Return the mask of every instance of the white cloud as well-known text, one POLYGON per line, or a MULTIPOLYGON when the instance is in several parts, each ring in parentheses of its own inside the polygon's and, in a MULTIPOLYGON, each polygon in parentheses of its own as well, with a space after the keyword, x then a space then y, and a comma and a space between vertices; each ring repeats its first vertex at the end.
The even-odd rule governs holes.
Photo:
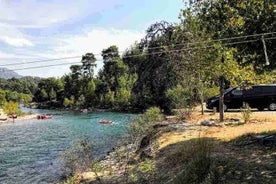
POLYGON ((18 47, 23 46, 33 46, 33 45, 29 40, 22 38, 14 38, 6 36, 1 36, 0 39, 10 45, 18 47))
POLYGON ((70 0, 53 0, 49 1, 25 0, 12 1, 8 0, 0 0, 0 22, 9 26, 24 28, 41 28, 48 27, 53 24, 61 23, 67 21, 77 20, 90 14, 101 12, 105 10, 113 7, 116 5, 116 1, 112 0, 108 0, 108 3, 101 3, 97 0, 84 0, 80 1, 70 0))
MULTIPOLYGON (((91 52, 95 54, 98 60, 97 62, 98 68, 97 66, 96 72, 101 68, 103 64, 100 54, 102 50, 107 48, 112 45, 118 46, 120 51, 124 51, 124 50, 132 45, 136 41, 138 41, 145 35, 141 32, 132 30, 109 28, 111 29, 97 27, 99 28, 88 28, 83 30, 80 34, 74 35, 58 35, 47 40, 47 38, 39 38, 40 41, 46 40, 49 49, 41 52, 35 50, 31 51, 29 50, 25 53, 32 57, 36 54, 37 60, 45 59, 60 58, 74 56, 80 56, 79 58, 63 60, 47 62, 48 63, 38 63, 30 65, 24 65, 24 67, 50 65, 55 64, 77 62, 81 61, 81 56, 88 52, 91 52)), ((19 70, 18 72, 22 75, 30 75, 43 77, 47 77, 54 76, 59 77, 69 72, 69 65, 60 66, 45 68, 39 68, 28 70, 19 70)), ((17 68, 21 66, 17 66, 17 68)))
POLYGON ((33 43, 28 39, 26 38, 28 37, 15 28, 11 27, 3 26, 1 23, 0 25, 0 41, 1 41, 12 46, 18 47, 25 46, 33 46, 33 43))
MULTIPOLYGON (((4 24, 9 26, 30 28, 30 27, 34 28, 41 27, 46 27, 52 24, 60 22, 71 18, 79 14, 78 8, 82 7, 82 5, 77 3, 71 2, 65 4, 56 2, 38 2, 33 0, 25 1, 8 1, 2 0, 4 1, 0 1, 0 21, 4 24)), ((83 9, 79 9, 81 13, 82 10, 83 9)))
POLYGON ((56 47, 55 51, 63 55, 78 54, 84 54, 88 52, 92 52, 95 54, 99 54, 102 50, 107 48, 112 45, 115 45, 119 47, 120 51, 123 51, 130 46, 136 41, 140 41, 144 35, 144 33, 138 31, 123 29, 119 29, 109 28, 111 29, 103 28, 89 28, 91 29, 86 29, 80 34, 75 36, 60 38, 59 39, 60 46, 56 47))

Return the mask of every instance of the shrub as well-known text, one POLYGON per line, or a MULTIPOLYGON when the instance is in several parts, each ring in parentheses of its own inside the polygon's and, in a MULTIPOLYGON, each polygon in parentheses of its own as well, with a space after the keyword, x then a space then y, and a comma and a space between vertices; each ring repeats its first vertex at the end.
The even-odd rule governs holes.
POLYGON ((211 142, 209 140, 200 138, 195 141, 195 142, 191 144, 187 144, 182 150, 181 148, 182 153, 178 152, 180 153, 182 158, 179 158, 181 159, 184 166, 181 172, 175 179, 174 183, 178 184, 189 183, 201 183, 206 180, 206 178, 210 177, 213 161, 211 157, 212 150, 213 146, 211 142))
POLYGON ((176 112, 176 116, 178 120, 179 121, 183 121, 192 119, 191 118, 193 109, 189 107, 187 108, 179 109, 175 110, 176 112))
POLYGON ((9 115, 10 114, 14 114, 21 115, 22 113, 19 108, 19 106, 17 102, 10 101, 4 104, 4 109, 5 113, 9 115))
POLYGON ((150 181, 154 179, 155 171, 155 163, 153 161, 149 160, 145 160, 145 161, 140 163, 136 165, 131 167, 130 172, 130 179, 133 183, 142 184, 146 183, 150 183, 150 181))
POLYGON ((244 103, 242 109, 241 108, 242 117, 244 121, 244 123, 248 123, 249 122, 251 118, 251 114, 252 114, 250 106, 246 103, 244 103))
POLYGON ((133 122, 129 125, 128 130, 131 140, 132 143, 137 143, 142 136, 147 134, 152 131, 153 127, 154 124, 161 121, 163 118, 163 116, 160 109, 156 107, 151 107, 153 108, 148 109, 145 113, 136 117, 133 122))
POLYGON ((181 85, 177 85, 177 86, 171 89, 167 90, 166 95, 167 99, 168 98, 170 106, 169 104, 169 108, 171 109, 180 108, 186 107, 189 103, 190 99, 190 93, 188 89, 187 88, 183 88, 181 85))
POLYGON ((74 146, 66 150, 62 155, 63 164, 66 176, 67 175, 71 175, 80 173, 85 171, 89 168, 91 167, 92 159, 93 161, 92 152, 92 145, 86 140, 83 140, 75 142, 74 146))

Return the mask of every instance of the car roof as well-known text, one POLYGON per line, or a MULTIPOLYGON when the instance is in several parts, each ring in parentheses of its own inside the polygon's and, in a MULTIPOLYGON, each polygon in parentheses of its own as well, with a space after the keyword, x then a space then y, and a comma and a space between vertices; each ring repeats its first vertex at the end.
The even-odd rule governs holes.
POLYGON ((276 84, 261 84, 257 85, 252 85, 256 87, 260 86, 264 87, 262 86, 269 87, 276 87, 276 84))

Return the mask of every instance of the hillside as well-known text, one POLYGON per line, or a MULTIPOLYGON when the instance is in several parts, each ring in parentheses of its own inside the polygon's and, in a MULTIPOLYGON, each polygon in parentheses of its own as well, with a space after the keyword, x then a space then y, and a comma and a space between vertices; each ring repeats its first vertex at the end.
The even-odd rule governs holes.
POLYGON ((15 72, 6 68, 0 68, 0 78, 8 79, 13 78, 21 78, 22 76, 15 72))

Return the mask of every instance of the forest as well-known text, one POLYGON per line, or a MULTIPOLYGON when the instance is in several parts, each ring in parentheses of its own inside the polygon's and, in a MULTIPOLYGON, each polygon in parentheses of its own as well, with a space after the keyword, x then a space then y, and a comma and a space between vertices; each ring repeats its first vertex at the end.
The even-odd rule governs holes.
POLYGON ((94 73, 96 60, 94 53, 85 53, 80 60, 80 64, 70 66, 71 72, 59 78, 44 78, 26 77, 19 79, 0 79, 0 106, 9 101, 22 103, 37 102, 40 107, 50 108, 48 107, 75 109, 87 108, 94 109, 109 109, 117 111, 124 111, 141 112, 150 107, 159 106, 164 112, 169 113, 176 108, 190 107, 203 102, 209 97, 218 94, 220 82, 223 82, 223 87, 236 86, 247 84, 275 83, 276 74, 275 70, 276 62, 275 38, 276 32, 275 13, 276 5, 274 0, 229 0, 203 1, 191 0, 181 12, 177 23, 171 23, 164 21, 158 22, 150 26, 146 31, 145 37, 122 53, 117 46, 113 45, 103 50, 101 54, 103 59, 104 66, 98 73, 94 73))

